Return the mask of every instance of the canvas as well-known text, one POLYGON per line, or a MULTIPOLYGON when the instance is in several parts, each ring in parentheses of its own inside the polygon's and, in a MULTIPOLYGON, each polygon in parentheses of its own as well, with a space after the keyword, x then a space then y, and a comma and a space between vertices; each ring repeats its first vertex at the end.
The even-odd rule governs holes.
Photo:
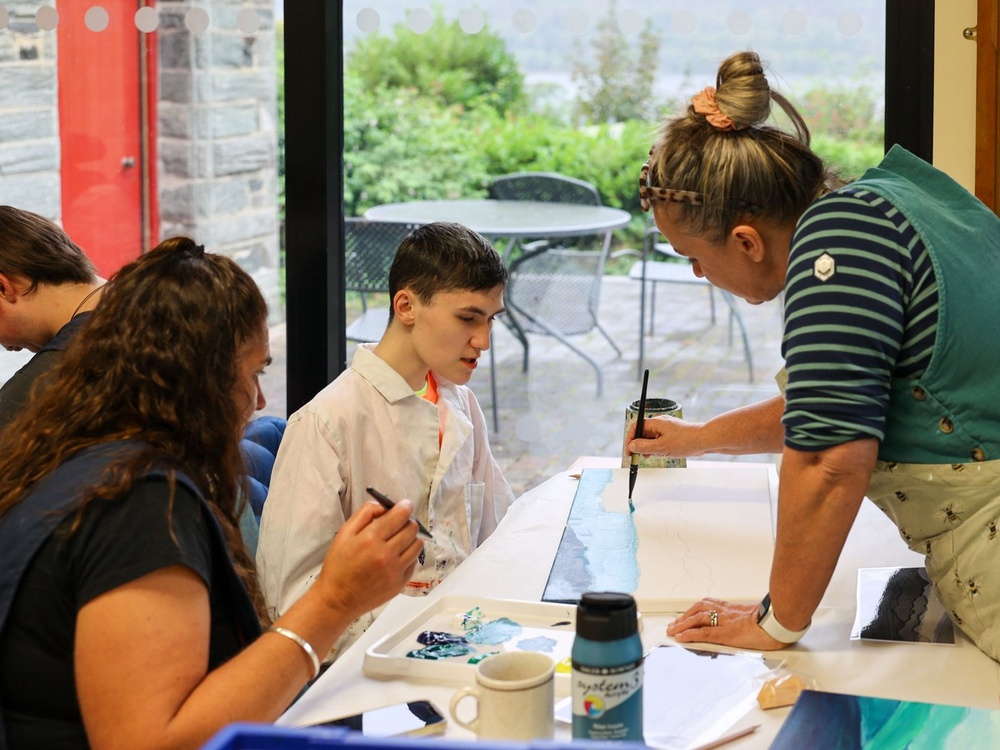
POLYGON ((802 693, 775 738, 770 750, 800 750, 804 748, 822 748, 830 750, 985 750, 1000 747, 1000 711, 965 707, 884 699, 806 690, 802 693))
POLYGON ((641 469, 633 494, 634 513, 628 505, 628 469, 585 469, 582 473, 566 525, 543 596, 543 601, 576 602, 584 591, 597 590, 619 591, 635 595, 641 612, 675 611, 679 602, 710 596, 734 600, 758 600, 767 590, 773 546, 770 481, 766 467, 732 465, 728 467, 641 469))

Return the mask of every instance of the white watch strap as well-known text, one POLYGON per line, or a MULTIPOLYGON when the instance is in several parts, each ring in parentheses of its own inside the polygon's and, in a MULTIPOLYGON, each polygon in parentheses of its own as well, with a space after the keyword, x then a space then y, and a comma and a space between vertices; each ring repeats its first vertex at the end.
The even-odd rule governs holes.
POLYGON ((809 625, 802 629, 797 631, 790 630, 781 625, 775 616, 768 597, 766 610, 759 620, 758 625, 772 638, 780 642, 787 644, 791 644, 797 642, 805 635, 809 628, 809 625))

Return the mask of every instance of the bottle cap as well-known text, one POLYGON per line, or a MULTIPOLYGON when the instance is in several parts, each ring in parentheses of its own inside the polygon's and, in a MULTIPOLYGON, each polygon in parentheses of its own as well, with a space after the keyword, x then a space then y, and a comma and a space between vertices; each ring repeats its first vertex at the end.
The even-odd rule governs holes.
POLYGON ((628 594, 612 592, 588 592, 583 594, 577 607, 576 630, 578 636, 595 641, 611 641, 625 638, 637 634, 637 610, 634 598, 628 594))

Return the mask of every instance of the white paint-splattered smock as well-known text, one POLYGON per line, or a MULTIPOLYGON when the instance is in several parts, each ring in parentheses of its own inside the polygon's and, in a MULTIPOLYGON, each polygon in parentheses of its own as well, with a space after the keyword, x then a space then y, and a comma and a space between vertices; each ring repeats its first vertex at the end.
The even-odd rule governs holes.
MULTIPOLYGON (((394 499, 410 498, 415 504, 414 515, 435 535, 435 542, 425 541, 424 554, 405 592, 412 595, 426 594, 492 533, 514 499, 511 490, 491 454, 485 417, 472 391, 435 374, 439 397, 436 405, 416 395, 400 375, 373 353, 374 344, 358 346, 351 366, 290 418, 278 453, 261 521, 257 561, 261 584, 269 610, 277 617, 302 595, 318 573, 329 544, 347 517, 369 499, 365 487, 373 486, 394 499)), ((372 623, 378 612, 370 612, 354 624, 336 646, 339 653, 372 623)))

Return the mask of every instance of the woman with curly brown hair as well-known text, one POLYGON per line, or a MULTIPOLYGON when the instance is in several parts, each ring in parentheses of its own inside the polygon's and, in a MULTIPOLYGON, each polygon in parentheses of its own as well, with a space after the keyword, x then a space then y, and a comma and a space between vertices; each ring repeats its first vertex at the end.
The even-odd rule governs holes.
POLYGON ((667 631, 682 641, 704 641, 757 649, 777 649, 802 639, 823 596, 864 496, 868 495, 895 523, 905 544, 924 555, 928 575, 955 624, 985 653, 1000 660, 1000 587, 995 586, 1000 547, 995 531, 1000 509, 1000 351, 996 344, 996 322, 1000 315, 1000 219, 953 179, 896 145, 855 183, 839 185, 809 146, 809 129, 790 102, 771 88, 758 55, 742 51, 722 62, 715 85, 697 93, 684 114, 665 123, 640 174, 640 201, 677 252, 690 259, 694 273, 754 304, 784 296, 783 354, 788 378, 783 395, 691 426, 671 419, 647 419, 642 436, 628 446, 635 453, 681 455, 782 451, 776 539, 768 595, 756 606, 706 599, 690 608, 667 631), (773 104, 782 109, 784 126, 769 121, 773 104))
POLYGON ((49 384, 0 439, 0 746, 19 747, 198 747, 224 725, 237 720, 273 721, 319 670, 319 659, 355 617, 394 596, 409 578, 421 548, 406 500, 387 512, 370 502, 351 518, 329 548, 323 570, 301 600, 261 635, 261 603, 253 562, 239 535, 241 458, 238 445, 244 423, 265 403, 257 379, 269 360, 266 304, 252 279, 231 260, 205 252, 190 239, 171 239, 115 274, 90 321, 69 345, 49 384))

